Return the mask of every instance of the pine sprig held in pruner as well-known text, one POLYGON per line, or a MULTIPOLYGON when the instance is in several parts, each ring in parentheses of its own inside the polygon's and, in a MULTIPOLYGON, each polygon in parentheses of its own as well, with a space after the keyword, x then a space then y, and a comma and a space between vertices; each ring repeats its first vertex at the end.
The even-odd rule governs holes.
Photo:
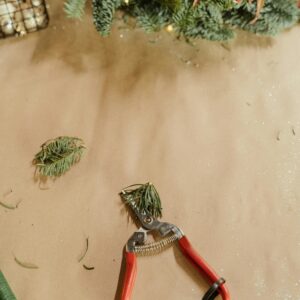
POLYGON ((3 300, 16 300, 16 298, 11 289, 9 285, 2 272, 0 270, 0 299, 3 300))
POLYGON ((75 137, 62 136, 57 138, 50 140, 46 142, 41 146, 42 150, 36 154, 33 163, 36 167, 40 175, 48 177, 58 177, 62 175, 70 169, 73 165, 79 161, 83 153, 85 147, 82 139, 75 137))
POLYGON ((149 214, 155 218, 162 217, 162 209, 160 197, 158 193, 153 184, 150 182, 145 184, 135 184, 124 188, 120 194, 122 198, 128 204, 134 207, 142 214, 149 214))

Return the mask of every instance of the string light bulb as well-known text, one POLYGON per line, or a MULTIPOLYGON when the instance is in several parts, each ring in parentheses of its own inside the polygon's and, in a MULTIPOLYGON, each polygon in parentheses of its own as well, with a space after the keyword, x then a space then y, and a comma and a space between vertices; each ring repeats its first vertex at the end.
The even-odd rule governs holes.
POLYGON ((172 32, 174 29, 172 24, 169 24, 166 28, 167 33, 168 32, 172 32))

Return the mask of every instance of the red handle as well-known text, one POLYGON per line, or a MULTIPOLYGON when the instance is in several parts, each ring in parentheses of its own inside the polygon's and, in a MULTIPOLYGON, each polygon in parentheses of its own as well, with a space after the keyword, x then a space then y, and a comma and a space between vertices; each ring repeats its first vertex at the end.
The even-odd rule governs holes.
POLYGON ((132 293, 135 280, 137 272, 137 264, 136 255, 133 253, 129 252, 125 252, 126 267, 125 272, 125 276, 123 284, 122 291, 121 300, 130 300, 131 295, 132 293))
MULTIPOLYGON (((195 250, 194 250, 186 236, 183 236, 182 238, 178 240, 178 243, 180 248, 182 252, 189 260, 206 278, 209 282, 211 284, 215 283, 220 278, 215 272, 205 261, 200 255, 199 256, 195 250)), ((230 296, 229 292, 227 288, 223 283, 219 288, 220 292, 221 295, 223 300, 230 300, 230 296)))

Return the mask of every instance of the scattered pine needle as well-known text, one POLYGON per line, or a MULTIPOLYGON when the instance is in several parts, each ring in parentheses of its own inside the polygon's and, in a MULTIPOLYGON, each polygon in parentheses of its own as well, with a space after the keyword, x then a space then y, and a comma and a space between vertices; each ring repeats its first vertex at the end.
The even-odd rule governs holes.
POLYGON ((21 200, 20 199, 18 203, 14 205, 8 204, 5 203, 0 201, 0 206, 4 207, 4 208, 13 210, 17 208, 18 208, 19 204, 23 201, 21 200))
POLYGON ((83 263, 83 268, 87 270, 93 270, 96 268, 92 266, 91 267, 87 266, 84 264, 83 263))
POLYGON ((79 257, 78 262, 81 262, 83 260, 87 253, 89 246, 89 238, 86 238, 86 246, 84 251, 83 254, 79 257))
POLYGON ((0 201, 0 205, 5 208, 8 209, 9 209, 13 210, 17 208, 17 205, 12 205, 4 203, 0 201))
POLYGON ((40 268, 36 265, 32 263, 27 262, 23 262, 21 261, 16 257, 14 257, 15 262, 19 265, 24 268, 31 269, 37 269, 40 268))

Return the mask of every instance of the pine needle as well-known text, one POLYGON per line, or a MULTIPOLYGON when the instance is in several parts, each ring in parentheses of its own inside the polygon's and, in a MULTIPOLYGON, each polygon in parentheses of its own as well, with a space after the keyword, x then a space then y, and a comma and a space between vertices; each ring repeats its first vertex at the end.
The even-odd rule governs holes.
POLYGON ((83 263, 83 268, 87 270, 94 270, 95 268, 96 267, 92 267, 91 265, 91 267, 84 264, 83 263))
POLYGON ((3 300, 16 300, 16 298, 11 289, 7 281, 4 276, 0 269, 0 299, 3 300))
POLYGON ((67 17, 71 18, 82 19, 83 15, 84 15, 84 11, 86 3, 86 0, 67 0, 64 5, 64 10, 67 16, 67 17))
POLYGON ((94 0, 92 1, 93 5, 93 17, 95 26, 98 32, 103 36, 108 36, 111 30, 112 24, 114 17, 116 9, 120 3, 119 2, 121 1, 117 0, 94 0))
POLYGON ((137 209, 141 214, 145 214, 150 215, 156 218, 158 217, 162 217, 162 210, 161 201, 158 193, 152 183, 147 183, 145 184, 137 184, 129 186, 122 190, 120 194, 125 203, 129 204, 133 207, 137 209))
POLYGON ((17 264, 24 268, 31 269, 37 269, 40 268, 36 265, 32 263, 26 262, 24 262, 20 261, 16 256, 14 259, 17 264))
POLYGON ((79 162, 82 155, 85 147, 82 140, 75 137, 71 137, 63 136, 48 141, 41 146, 42 150, 36 154, 33 163, 40 175, 47 177, 58 177, 62 175, 68 171, 75 163, 79 162))
POLYGON ((12 210, 17 208, 17 205, 12 205, 4 203, 0 201, 0 206, 1 206, 7 209, 11 209, 12 210))
POLYGON ((82 255, 79 257, 78 262, 81 262, 84 258, 85 257, 89 247, 89 238, 86 238, 86 246, 84 251, 82 255))

